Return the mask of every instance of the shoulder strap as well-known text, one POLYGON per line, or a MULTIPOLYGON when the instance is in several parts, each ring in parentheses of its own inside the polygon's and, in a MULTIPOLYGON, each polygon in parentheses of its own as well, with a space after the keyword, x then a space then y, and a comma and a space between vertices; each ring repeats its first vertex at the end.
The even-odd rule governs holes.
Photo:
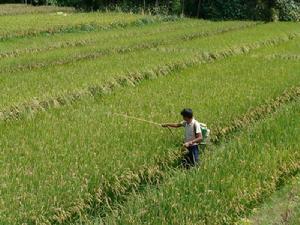
POLYGON ((200 129, 202 132, 201 128, 201 124, 197 121, 195 119, 195 123, 193 125, 195 137, 197 133, 196 132, 196 123, 199 123, 200 129))

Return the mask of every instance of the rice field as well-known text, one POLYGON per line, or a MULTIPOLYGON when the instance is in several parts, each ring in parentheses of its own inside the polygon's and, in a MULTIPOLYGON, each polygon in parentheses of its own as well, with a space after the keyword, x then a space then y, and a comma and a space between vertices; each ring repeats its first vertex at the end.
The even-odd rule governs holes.
POLYGON ((173 174, 160 188, 148 190, 142 195, 133 195, 127 202, 121 210, 122 214, 114 214, 108 217, 105 224, 200 224, 234 224, 239 216, 244 214, 256 204, 265 196, 276 190, 280 178, 291 171, 299 169, 299 136, 300 112, 299 101, 280 110, 272 117, 248 129, 229 143, 222 146, 214 152, 205 156, 200 167, 188 173, 180 171, 173 174))
POLYGON ((299 169, 299 131, 300 63, 297 57, 299 50, 300 27, 298 23, 268 23, 245 21, 213 21, 119 13, 80 13, 70 10, 62 14, 51 11, 14 8, 15 12, 3 13, 9 5, 0 6, 0 172, 0 224, 219 224, 233 224, 240 221, 299 169), (198 167, 188 171, 180 169, 182 130, 174 130, 172 134, 159 126, 135 121, 119 115, 127 115, 159 123, 180 121, 179 112, 183 107, 192 107, 200 121, 207 123, 212 132, 211 142, 198 167))

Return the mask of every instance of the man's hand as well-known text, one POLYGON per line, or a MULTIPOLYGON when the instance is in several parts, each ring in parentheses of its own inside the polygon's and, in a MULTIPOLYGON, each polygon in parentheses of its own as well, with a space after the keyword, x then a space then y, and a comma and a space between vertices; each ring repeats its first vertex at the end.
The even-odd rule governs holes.
POLYGON ((182 145, 186 148, 187 148, 193 145, 193 143, 194 142, 190 141, 185 143, 182 145))

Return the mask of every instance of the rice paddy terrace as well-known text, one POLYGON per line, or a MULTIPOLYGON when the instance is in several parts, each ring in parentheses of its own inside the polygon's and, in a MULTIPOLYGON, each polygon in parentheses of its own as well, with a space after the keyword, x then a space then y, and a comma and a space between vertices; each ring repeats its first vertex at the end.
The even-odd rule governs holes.
MULTIPOLYGON (((80 13, 68 8, 47 8, 0 5, 0 224, 126 224, 266 224, 284 219, 290 224, 300 224, 299 207, 295 201, 288 217, 267 216, 272 214, 265 205, 286 204, 286 198, 277 197, 275 203, 269 198, 299 188, 297 176, 300 164, 300 23, 269 23, 245 21, 224 21, 216 22, 166 16, 154 16, 119 13, 80 13), (211 140, 207 150, 201 157, 201 165, 191 170, 180 169, 182 130, 175 130, 173 135, 159 126, 132 120, 117 115, 122 114, 160 123, 180 120, 178 111, 187 106, 193 108, 199 120, 208 124, 211 131, 211 140)), ((279 205, 276 212, 286 211, 279 205)))

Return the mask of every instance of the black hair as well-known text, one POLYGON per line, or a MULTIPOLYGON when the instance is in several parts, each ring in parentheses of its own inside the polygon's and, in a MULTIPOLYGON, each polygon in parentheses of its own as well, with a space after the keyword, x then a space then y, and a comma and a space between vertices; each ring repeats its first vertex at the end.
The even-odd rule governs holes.
POLYGON ((193 113, 192 109, 188 108, 186 108, 181 111, 181 115, 184 117, 191 118, 193 118, 193 113))

